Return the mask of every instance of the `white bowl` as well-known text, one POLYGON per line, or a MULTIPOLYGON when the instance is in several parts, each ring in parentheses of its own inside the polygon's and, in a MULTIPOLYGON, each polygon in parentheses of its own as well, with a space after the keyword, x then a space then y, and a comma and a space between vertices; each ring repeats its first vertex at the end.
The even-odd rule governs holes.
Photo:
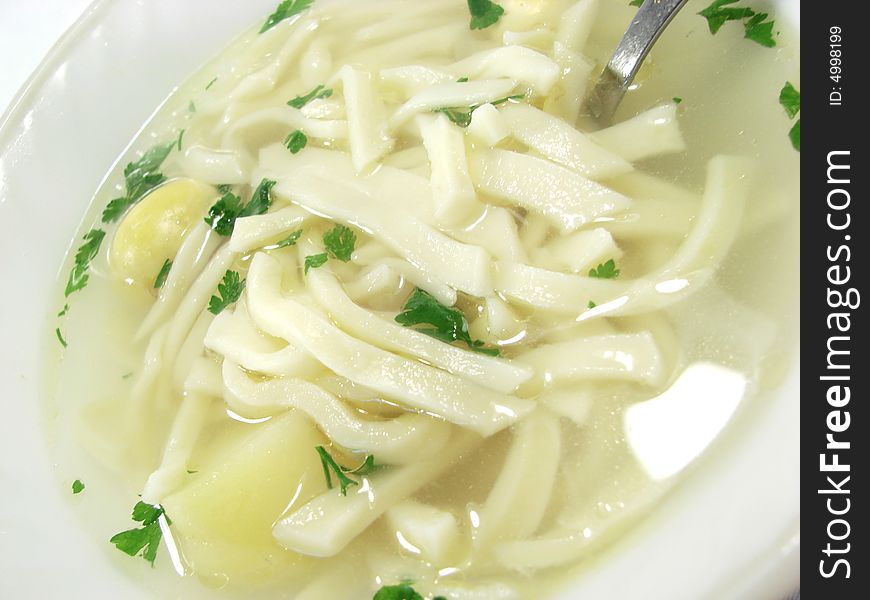
MULTIPOLYGON (((130 599, 146 597, 146 590, 123 575, 73 516, 67 488, 53 474, 39 402, 40 351, 53 331, 49 302, 59 267, 88 204, 109 166, 170 90, 226 44, 227 40, 275 7, 276 0, 225 1, 217 11, 212 0, 98 0, 57 44, 0 120, 0 257, 1 372, 4 388, 0 434, 0 485, 4 499, 0 515, 0 598, 110 597, 130 599)), ((734 598, 779 600, 798 586, 799 528, 799 383, 796 363, 779 393, 730 432, 726 451, 715 453, 645 521, 565 594, 565 598, 659 599, 734 598)), ((799 1, 783 0, 776 15, 799 25, 799 1)))

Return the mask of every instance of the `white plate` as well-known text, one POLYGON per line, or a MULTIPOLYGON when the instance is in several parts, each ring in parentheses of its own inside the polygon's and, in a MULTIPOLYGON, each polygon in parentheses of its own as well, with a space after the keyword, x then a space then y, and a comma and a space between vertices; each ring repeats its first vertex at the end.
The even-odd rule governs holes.
MULTIPOLYGON (((67 487, 55 480, 38 403, 40 348, 53 331, 49 301, 59 266, 88 203, 109 166, 169 91, 249 24, 269 13, 277 0, 226 1, 217 11, 214 0, 101 0, 93 4, 50 53, 0 121, 0 329, 0 380, 3 384, 0 458, 0 598, 110 597, 132 599, 146 596, 144 590, 122 575, 73 516, 67 487)), ((799 372, 796 364, 779 394, 731 434, 727 452, 714 453, 641 527, 566 594, 565 598, 666 598, 670 600, 705 598, 777 599, 791 592, 798 582, 799 528, 799 372)), ((798 0, 784 0, 778 15, 799 24, 798 0)))

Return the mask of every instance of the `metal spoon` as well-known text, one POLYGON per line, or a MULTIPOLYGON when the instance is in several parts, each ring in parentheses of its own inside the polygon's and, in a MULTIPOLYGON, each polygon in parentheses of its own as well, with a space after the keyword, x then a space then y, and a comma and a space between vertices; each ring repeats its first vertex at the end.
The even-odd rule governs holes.
POLYGON ((687 0, 645 0, 629 26, 606 67, 600 76, 588 99, 588 107, 591 114, 602 127, 609 125, 618 106, 648 53, 661 34, 687 0))

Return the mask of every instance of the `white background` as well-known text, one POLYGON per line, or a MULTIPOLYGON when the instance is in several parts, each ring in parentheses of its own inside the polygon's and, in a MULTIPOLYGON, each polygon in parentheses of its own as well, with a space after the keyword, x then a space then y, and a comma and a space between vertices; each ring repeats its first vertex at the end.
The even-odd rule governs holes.
POLYGON ((15 95, 54 44, 85 10, 91 0, 0 0, 0 114, 4 113, 15 95))

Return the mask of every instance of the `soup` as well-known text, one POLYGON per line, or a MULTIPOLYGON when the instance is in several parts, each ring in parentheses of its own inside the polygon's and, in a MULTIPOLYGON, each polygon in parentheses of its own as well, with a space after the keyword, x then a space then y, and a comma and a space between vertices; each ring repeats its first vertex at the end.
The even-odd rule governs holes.
POLYGON ((610 127, 598 130, 583 109, 587 88, 636 10, 626 2, 501 2, 501 10, 486 2, 303 2, 286 2, 174 93, 98 191, 61 284, 57 336, 62 353, 50 401, 57 411, 59 460, 64 477, 79 480, 80 507, 99 542, 134 556, 148 586, 206 596, 218 589, 247 597, 346 598, 393 597, 520 598, 550 595, 655 507, 738 411, 775 384, 784 364, 794 304, 785 297, 793 278, 797 154, 786 135, 791 124, 776 99, 798 67, 781 34, 776 51, 745 39, 742 23, 727 23, 712 37, 691 4, 661 40, 610 127))

